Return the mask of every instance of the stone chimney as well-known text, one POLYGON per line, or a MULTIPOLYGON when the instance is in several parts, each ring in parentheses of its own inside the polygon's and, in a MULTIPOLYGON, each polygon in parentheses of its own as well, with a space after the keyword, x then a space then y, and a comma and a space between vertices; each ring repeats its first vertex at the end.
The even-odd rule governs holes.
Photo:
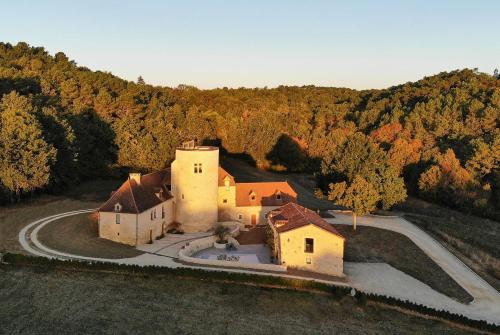
POLYGON ((129 179, 137 181, 135 182, 140 185, 141 183, 141 173, 129 173, 129 179))

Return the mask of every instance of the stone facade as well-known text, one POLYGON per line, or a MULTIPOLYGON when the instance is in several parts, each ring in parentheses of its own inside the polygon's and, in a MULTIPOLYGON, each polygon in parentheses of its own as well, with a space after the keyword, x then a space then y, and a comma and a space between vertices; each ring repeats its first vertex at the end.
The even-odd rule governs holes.
POLYGON ((177 148, 176 153, 175 160, 172 164, 171 192, 174 199, 175 220, 180 224, 185 232, 192 232, 207 231, 213 228, 218 219, 218 182, 219 160, 219 152, 218 148, 212 147, 195 147, 193 148, 177 148))
POLYGON ((279 208, 274 211, 269 213, 267 221, 270 228, 273 234, 273 254, 277 264, 284 265, 291 268, 336 276, 344 276, 343 269, 344 237, 315 213, 301 206, 294 204, 289 204, 279 208))
POLYGON ((277 234, 276 247, 278 264, 285 265, 289 267, 336 276, 343 276, 343 261, 344 239, 326 231, 313 225, 309 225, 279 234, 277 234), (306 252, 306 239, 311 239, 313 242, 313 247, 311 252, 306 252))
POLYGON ((99 212, 99 237, 108 239, 117 242, 134 246, 147 243, 165 233, 168 226, 173 220, 172 199, 169 199, 160 204, 141 213, 136 214, 116 212, 99 212))
POLYGON ((176 150, 176 156, 170 168, 143 176, 138 173, 131 173, 129 178, 110 198, 99 210, 99 236, 118 242, 133 245, 143 244, 166 232, 170 226, 187 233, 204 232, 213 229, 217 222, 239 222, 246 226, 266 224, 266 213, 285 203, 296 201, 296 193, 287 182, 236 183, 233 177, 219 166, 219 149, 215 147, 184 145, 176 150), (150 215, 156 210, 156 217, 150 215), (116 223, 118 214, 120 223, 116 223), (164 213, 162 217, 159 213, 164 213))

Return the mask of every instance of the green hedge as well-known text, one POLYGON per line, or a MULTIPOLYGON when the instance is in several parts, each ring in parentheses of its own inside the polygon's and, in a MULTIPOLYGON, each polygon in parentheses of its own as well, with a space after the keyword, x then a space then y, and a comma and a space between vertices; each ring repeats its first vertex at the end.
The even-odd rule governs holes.
MULTIPOLYGON (((49 267, 79 268, 84 269, 115 271, 123 273, 146 274, 161 274, 193 278, 246 283, 250 282, 255 284, 280 286, 292 289, 302 289, 319 291, 331 294, 334 299, 350 294, 351 287, 337 286, 308 280, 292 279, 280 277, 241 273, 185 268, 172 268, 156 266, 144 266, 99 262, 90 262, 75 260, 63 260, 43 258, 11 253, 7 253, 2 256, 5 263, 31 265, 41 265, 49 267)), ((362 292, 357 290, 355 297, 361 306, 368 301, 378 302, 403 308, 427 315, 455 322, 485 331, 500 332, 500 327, 485 321, 473 320, 461 315, 443 310, 439 310, 409 301, 386 296, 362 292)))

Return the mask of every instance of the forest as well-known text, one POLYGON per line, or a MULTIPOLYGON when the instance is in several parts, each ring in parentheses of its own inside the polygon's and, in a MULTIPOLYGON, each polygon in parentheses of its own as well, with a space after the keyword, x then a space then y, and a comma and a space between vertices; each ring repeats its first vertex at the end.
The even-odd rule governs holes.
POLYGON ((132 170, 146 172, 164 168, 171 163, 176 148, 182 141, 194 139, 199 143, 220 145, 225 154, 244 157, 259 167, 286 173, 308 173, 317 176, 319 196, 328 194, 329 199, 342 201, 343 195, 361 190, 374 201, 369 206, 389 209, 410 194, 429 201, 500 220, 500 80, 498 76, 467 69, 446 72, 385 89, 362 90, 308 86, 297 87, 218 89, 203 90, 184 85, 173 88, 148 85, 141 78, 136 82, 126 81, 107 72, 92 71, 75 63, 62 52, 51 55, 42 47, 34 47, 22 42, 15 45, 0 42, 0 204, 22 201, 38 193, 58 193, 88 178, 119 177, 132 170))

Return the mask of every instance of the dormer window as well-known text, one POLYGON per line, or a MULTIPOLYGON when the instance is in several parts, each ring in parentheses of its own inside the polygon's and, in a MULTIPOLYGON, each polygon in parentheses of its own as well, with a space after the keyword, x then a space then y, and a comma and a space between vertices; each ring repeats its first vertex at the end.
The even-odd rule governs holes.
POLYGON ((281 200, 282 198, 280 193, 276 194, 276 200, 281 200))
POLYGON ((256 193, 253 191, 251 192, 249 197, 251 201, 255 201, 256 199, 256 193))
POLYGON ((121 212, 122 206, 118 203, 116 204, 115 204, 114 208, 115 212, 121 212))

